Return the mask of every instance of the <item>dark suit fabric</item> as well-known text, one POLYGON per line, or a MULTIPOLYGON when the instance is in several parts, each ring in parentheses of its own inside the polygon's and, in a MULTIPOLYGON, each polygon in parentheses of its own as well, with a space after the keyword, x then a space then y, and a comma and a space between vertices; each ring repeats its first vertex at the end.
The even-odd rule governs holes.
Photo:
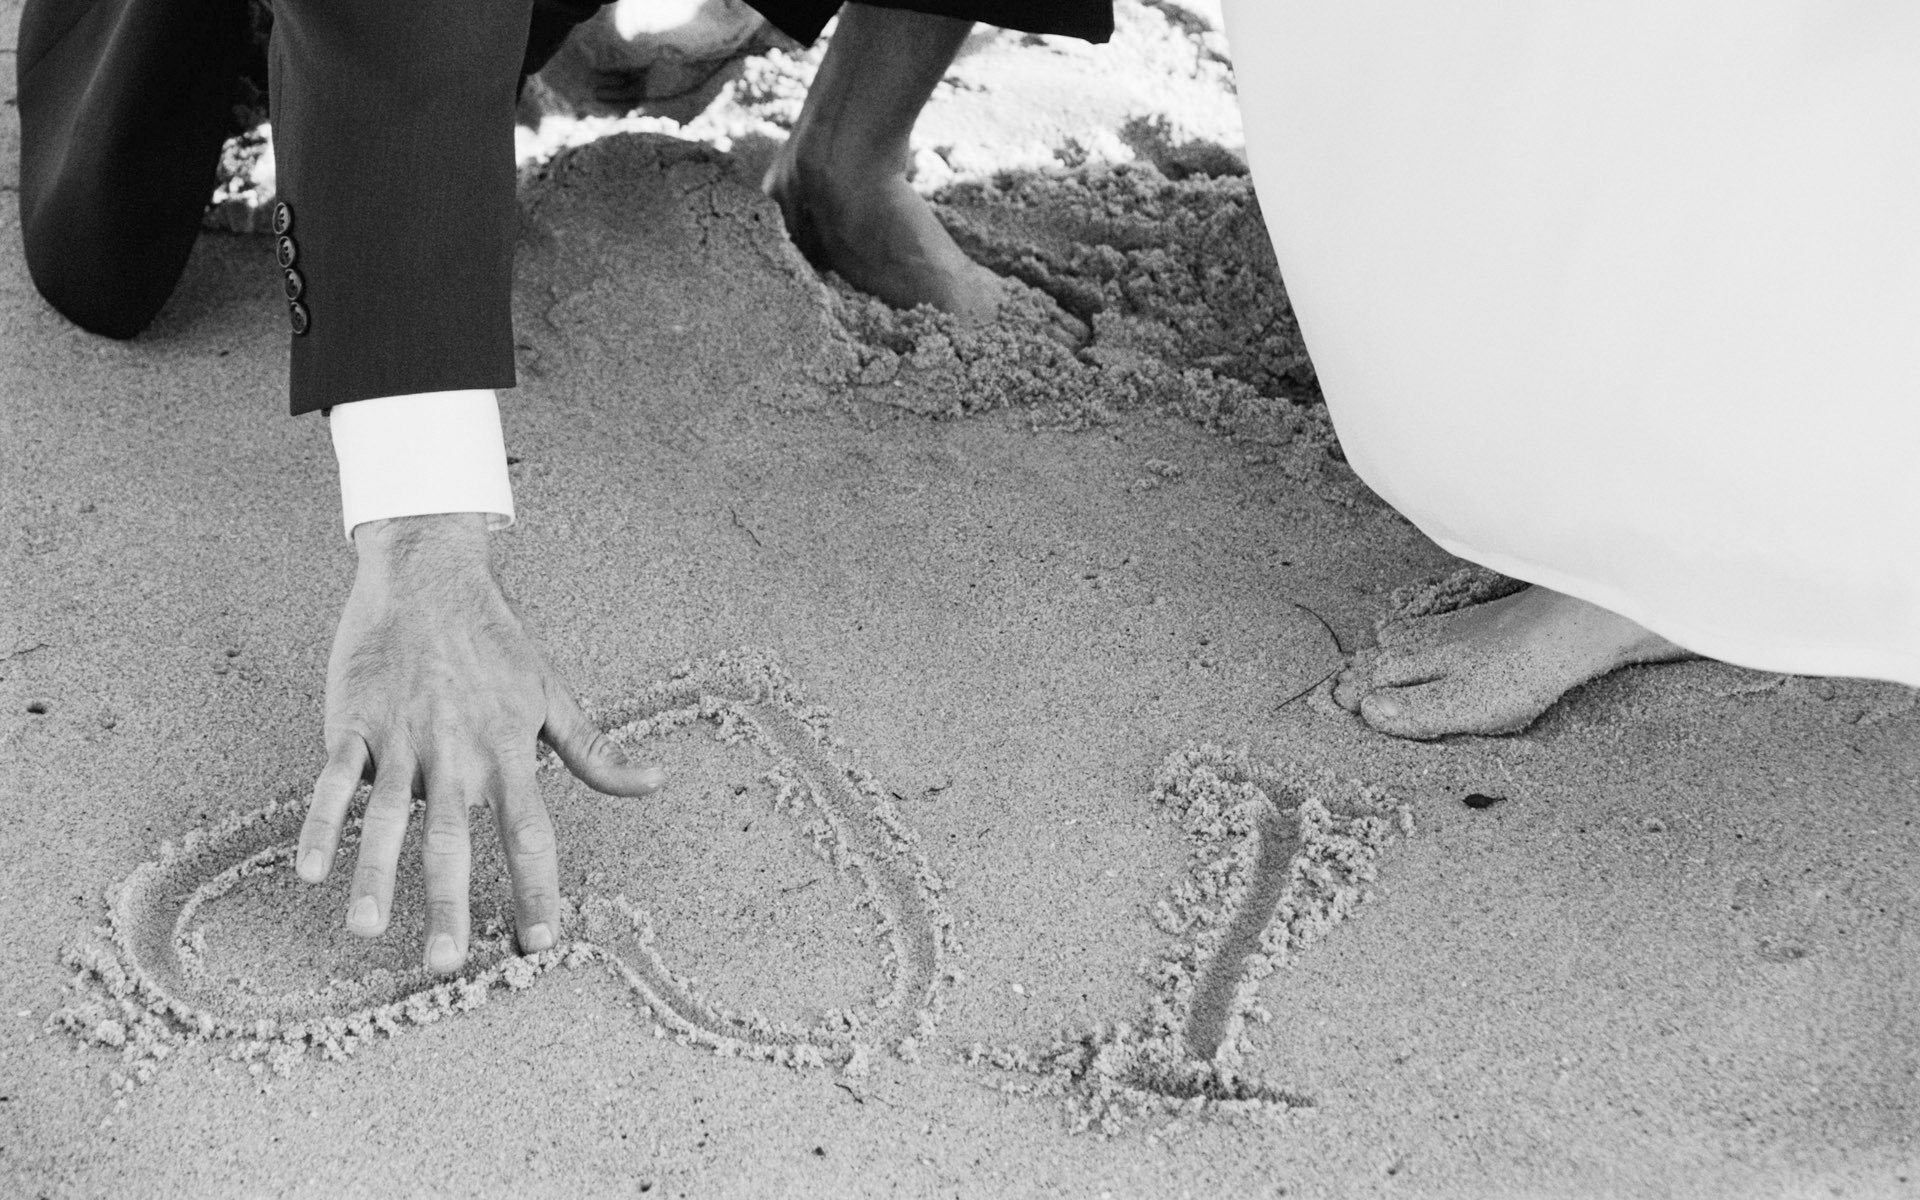
MULTIPOLYGON (((274 0, 268 67, 279 195, 291 220, 278 251, 292 258, 290 408, 296 414, 372 397, 473 388, 510 388, 515 383, 510 305, 516 223, 513 121, 518 79, 546 62, 574 25, 597 12, 600 0, 274 0)), ((251 51, 248 0, 27 0, 18 52, 23 234, 30 273, 46 299, 78 325, 109 336, 130 338, 151 322, 183 271, 213 186, 221 143, 236 130, 232 106, 251 51)), ((1105 41, 1112 28, 1109 0, 1018 4, 1008 0, 885 0, 887 6, 1105 41)), ((809 40, 839 7, 839 0, 751 0, 782 30, 809 40)))
MULTIPOLYGON (((1112 0, 879 0, 874 6, 974 21, 1024 32, 1069 36, 1101 44, 1109 40, 1113 31, 1112 0)), ((782 32, 802 42, 812 42, 841 7, 844 0, 747 0, 782 32)))
POLYGON ((291 340, 290 401, 295 414, 368 397, 471 388, 509 388, 515 384, 510 304, 516 222, 513 118, 519 72, 527 44, 532 0, 277 0, 269 55, 270 107, 274 124, 279 196, 289 207, 310 329, 291 340))
POLYGON ((165 302, 187 260, 215 182, 222 142, 234 132, 233 103, 250 48, 246 0, 33 0, 22 13, 17 52, 17 100, 21 124, 20 207, 26 263, 36 285, 53 305, 84 328, 111 336, 129 338, 147 325, 165 302))

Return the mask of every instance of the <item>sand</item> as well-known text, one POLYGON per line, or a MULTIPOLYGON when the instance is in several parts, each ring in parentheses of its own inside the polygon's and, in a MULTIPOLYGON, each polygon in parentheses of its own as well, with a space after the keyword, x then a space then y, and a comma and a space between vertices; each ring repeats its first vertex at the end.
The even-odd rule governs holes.
MULTIPOLYGON (((157 326, 129 344, 80 334, 38 300, 16 253, 0 257, 0 773, 5 900, 17 928, 0 953, 0 1194, 231 1195, 1903 1196, 1920 1191, 1919 707, 1910 688, 1757 674, 1705 661, 1628 670, 1583 688, 1520 736, 1414 744, 1377 737, 1327 700, 1328 677, 1388 619, 1499 590, 1439 553, 1351 477, 1323 416, 1230 142, 1193 94, 1220 83, 1204 11, 1123 5, 1128 61, 1188 72, 1162 90, 1112 78, 985 173, 992 101, 1039 121, 1020 90, 1099 74, 1059 47, 983 38, 932 115, 954 178, 925 182, 976 253, 1024 281, 1027 322, 977 330, 876 308, 803 264, 750 182, 779 126, 695 144, 630 134, 527 165, 516 309, 522 384, 503 404, 521 525, 497 539, 506 587, 589 707, 668 765, 670 787, 644 802, 601 798, 553 768, 543 775, 573 907, 565 946, 529 962, 509 954, 505 871, 487 819, 475 819, 475 965, 451 985, 417 978, 419 875, 407 856, 390 937, 362 944, 340 929, 345 883, 301 887, 276 856, 322 757, 317 728, 332 621, 351 574, 323 426, 284 416, 284 314, 260 239, 208 235, 157 326), (1033 330, 1056 307, 1091 326, 1077 353, 1033 330), (685 685, 745 673, 760 689, 685 685), (185 1013, 137 988, 145 969, 185 1013)), ((0 76, 10 88, 16 5, 0 5, 0 76)), ((14 198, 0 195, 0 235, 18 244, 14 198)), ((0 133, 10 180, 18 136, 9 106, 0 133)))

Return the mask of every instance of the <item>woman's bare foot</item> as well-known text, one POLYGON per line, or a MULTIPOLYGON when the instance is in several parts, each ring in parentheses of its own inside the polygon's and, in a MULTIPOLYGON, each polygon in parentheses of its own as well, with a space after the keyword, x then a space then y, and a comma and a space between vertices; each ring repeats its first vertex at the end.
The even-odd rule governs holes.
POLYGON ((1564 594, 1535 585, 1506 597, 1449 613, 1391 623, 1382 630, 1380 648, 1360 653, 1335 684, 1334 699, 1377 731, 1406 738, 1429 739, 1455 734, 1503 734, 1526 728, 1571 689, 1626 665, 1687 659, 1693 654, 1619 615, 1564 594))

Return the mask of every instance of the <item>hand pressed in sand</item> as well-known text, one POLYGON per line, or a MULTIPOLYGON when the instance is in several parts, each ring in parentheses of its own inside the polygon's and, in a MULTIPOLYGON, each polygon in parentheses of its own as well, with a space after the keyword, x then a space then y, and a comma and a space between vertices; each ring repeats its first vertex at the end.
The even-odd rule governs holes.
POLYGON ((559 891, 555 837, 535 780, 535 739, 545 737, 574 775, 604 794, 641 797, 660 788, 664 777, 659 767, 635 764, 586 717, 505 599, 492 575, 484 516, 465 513, 366 522, 353 531, 360 564, 338 628, 329 664, 325 730, 329 758, 318 778, 300 838, 297 871, 308 883, 323 880, 331 868, 351 796, 369 772, 374 783, 364 818, 347 919, 349 931, 372 939, 389 925, 397 865, 414 795, 426 796, 423 860, 427 905, 425 962, 433 972, 450 973, 465 963, 469 940, 469 805, 488 803, 496 816, 512 874, 519 944, 526 953, 549 949, 559 938, 559 891))
POLYGON ((1628 619, 1577 598, 1534 585, 1506 597, 1443 614, 1393 622, 1382 630, 1380 648, 1359 653, 1337 682, 1333 698, 1379 732, 1412 739, 1432 739, 1454 734, 1504 734, 1524 729, 1573 688, 1624 666, 1692 658, 1689 652, 1628 619))

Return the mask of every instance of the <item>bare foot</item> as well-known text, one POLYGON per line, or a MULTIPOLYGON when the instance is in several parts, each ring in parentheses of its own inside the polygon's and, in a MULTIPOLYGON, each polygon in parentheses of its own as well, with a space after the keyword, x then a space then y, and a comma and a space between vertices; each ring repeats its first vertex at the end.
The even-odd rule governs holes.
POLYGON ((838 272, 849 284, 901 309, 925 303, 955 315, 978 320, 991 319, 1005 296, 1007 281, 965 256, 927 204, 906 181, 904 170, 877 170, 870 164, 839 168, 803 157, 809 149, 798 135, 785 145, 770 169, 762 187, 780 206, 790 236, 804 255, 820 269, 838 272))
POLYGON ((1380 648, 1360 653, 1335 684, 1334 699, 1380 733, 1422 740, 1457 734, 1502 734, 1523 730, 1571 689, 1626 665, 1686 659, 1695 655, 1623 617, 1570 596, 1535 585, 1503 598, 1449 613, 1392 623, 1382 630, 1380 648))
MULTIPOLYGON (((1010 282, 968 258, 906 178, 913 124, 972 28, 971 22, 905 10, 846 3, 791 135, 771 166, 761 186, 778 203, 791 238, 811 262, 894 307, 908 309, 924 304, 972 321, 993 321, 1010 293, 1010 282)), ((1073 349, 1091 336, 1083 324, 1052 305, 1047 335, 1073 349)))

